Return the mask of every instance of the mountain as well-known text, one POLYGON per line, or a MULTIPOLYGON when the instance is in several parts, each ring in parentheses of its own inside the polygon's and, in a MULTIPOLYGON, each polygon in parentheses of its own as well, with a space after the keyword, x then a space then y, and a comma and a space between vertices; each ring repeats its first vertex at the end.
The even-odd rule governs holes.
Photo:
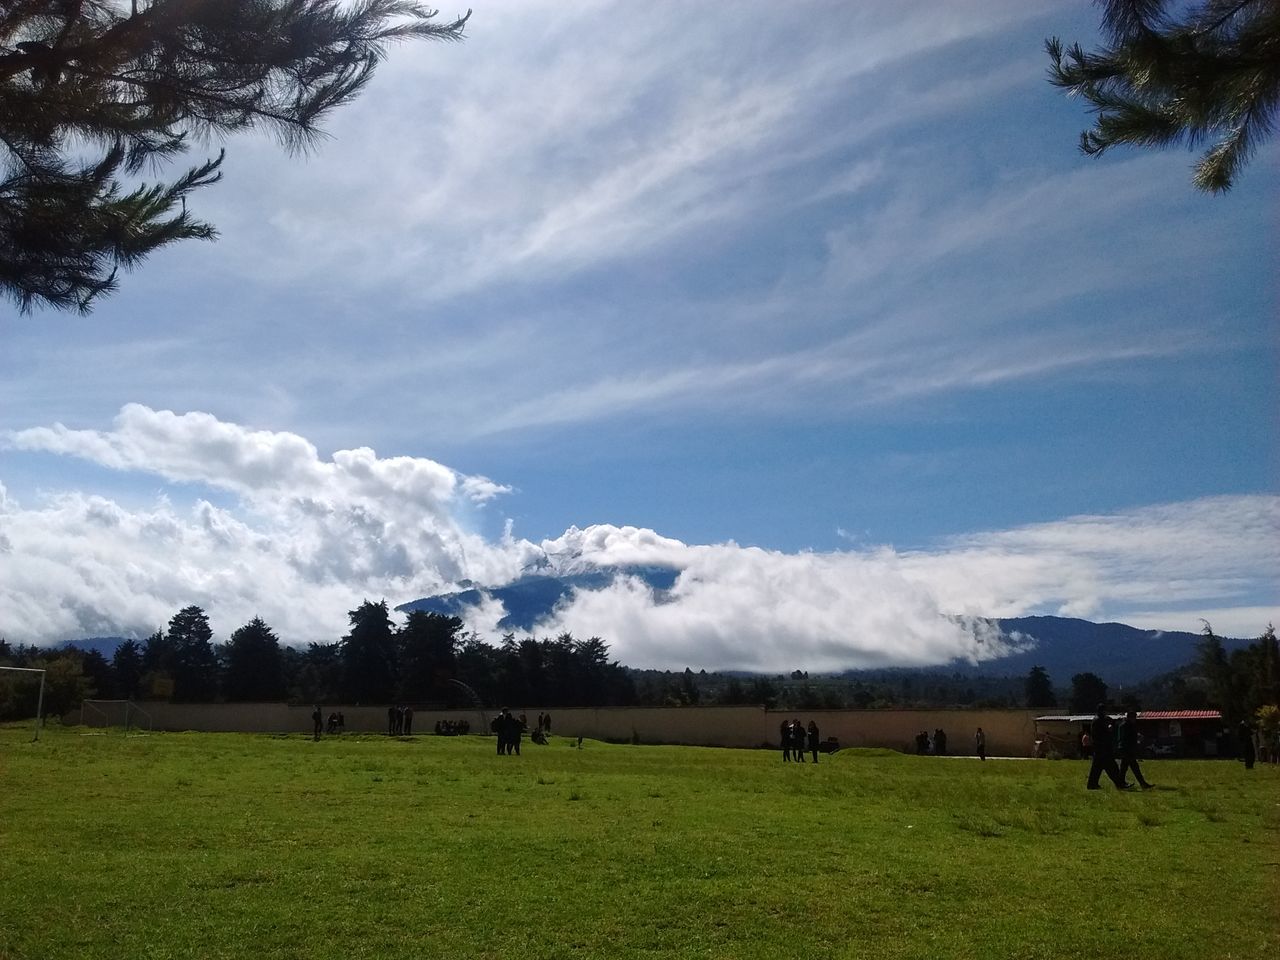
MULTIPOLYGON (((1074 674, 1091 671, 1113 686, 1137 683, 1184 666, 1195 658, 1201 634, 1177 631, 1142 630, 1122 623, 1100 623, 1079 619, 1048 616, 1034 616, 993 620, 1006 635, 1020 633, 1036 642, 1029 649, 975 665, 965 662, 956 668, 979 676, 1024 675, 1035 665, 1043 666, 1057 685, 1066 686, 1074 674)), ((1228 651, 1248 644, 1249 640, 1221 638, 1228 651)))
POLYGON ((557 604, 575 590, 599 590, 607 587, 620 575, 637 577, 647 584, 659 598, 672 587, 680 571, 671 568, 651 566, 623 566, 556 575, 537 573, 526 575, 504 586, 486 589, 474 587, 457 592, 418 599, 399 605, 395 609, 401 612, 417 610, 452 616, 462 616, 465 611, 488 599, 500 601, 507 613, 497 624, 500 629, 514 631, 528 631, 549 615, 557 604))
MULTIPOLYGON (((1065 687, 1075 673, 1094 672, 1111 686, 1131 685, 1183 666, 1194 659, 1200 634, 1177 631, 1142 630, 1122 623, 1097 623, 1087 620, 1047 616, 985 620, 1012 639, 1021 639, 1021 651, 982 662, 957 661, 929 669, 944 669, 969 675, 988 677, 1025 675, 1035 665, 1043 666, 1056 684, 1065 687)), ((498 622, 499 629, 512 632, 531 631, 575 590, 598 590, 609 586, 618 575, 636 577, 653 589, 659 602, 674 583, 680 571, 668 567, 638 566, 584 569, 556 574, 548 564, 502 587, 482 588, 464 582, 464 590, 413 600, 395 608, 400 611, 420 610, 464 618, 468 610, 490 599, 501 603, 507 614, 498 622)), ((1228 651, 1246 645, 1248 640, 1222 638, 1228 651)))
POLYGON ((119 637, 94 637, 65 642, 61 644, 61 649, 76 649, 86 652, 91 650, 96 651, 108 660, 112 659, 118 646, 129 638, 119 637))

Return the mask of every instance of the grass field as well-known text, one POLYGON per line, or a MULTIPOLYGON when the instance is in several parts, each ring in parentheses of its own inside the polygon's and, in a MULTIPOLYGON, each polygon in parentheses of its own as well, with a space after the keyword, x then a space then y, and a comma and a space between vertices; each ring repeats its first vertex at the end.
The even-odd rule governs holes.
POLYGON ((1080 763, 922 758, 847 750, 816 765, 783 765, 773 752, 600 744, 525 746, 523 757, 498 758, 487 738, 286 737, 201 734, 130 736, 52 727, 33 745, 29 727, 0 727, 0 958, 30 960, 88 957, 401 958, 936 958, 1276 958, 1280 951, 1280 771, 1223 762, 1149 763, 1155 791, 1085 791, 1080 763))

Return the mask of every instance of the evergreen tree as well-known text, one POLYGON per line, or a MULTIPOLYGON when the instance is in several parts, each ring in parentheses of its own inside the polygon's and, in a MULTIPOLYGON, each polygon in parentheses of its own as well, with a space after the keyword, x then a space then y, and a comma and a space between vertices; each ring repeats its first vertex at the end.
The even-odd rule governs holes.
POLYGON ((390 618, 386 601, 373 602, 365 600, 357 609, 349 612, 350 633, 343 637, 340 648, 345 694, 355 702, 366 704, 386 703, 392 699, 396 690, 397 664, 395 630, 390 618))
POLYGON ((255 618, 232 633, 224 650, 225 664, 224 691, 227 699, 233 701, 278 701, 286 695, 281 650, 278 639, 270 627, 259 618, 255 618))
POLYGON ((1208 685, 1209 703, 1221 711, 1225 720, 1229 725, 1238 722, 1240 711, 1234 691, 1231 663, 1221 639, 1215 635, 1208 621, 1204 621, 1202 637, 1198 644, 1195 668, 1208 685))
POLYGON ((1038 709, 1053 708, 1057 706, 1057 701, 1049 675, 1043 666, 1033 666, 1030 671, 1025 681, 1025 696, 1026 704, 1029 709, 1038 709))
POLYGON ((305 651, 297 651, 287 647, 280 651, 290 700, 308 704, 334 702, 342 699, 344 674, 341 642, 325 644, 310 643, 305 651))
POLYGON ((1257 145, 1270 134, 1280 95, 1280 4, 1273 0, 1205 0, 1181 4, 1170 0, 1103 0, 1102 27, 1108 42, 1098 51, 1086 53, 1078 43, 1065 50, 1057 37, 1045 41, 1051 61, 1049 82, 1087 100, 1097 117, 1092 128, 1080 134, 1081 151, 1095 156, 1118 144, 1152 147, 1213 142, 1195 167, 1194 182, 1200 189, 1218 193, 1229 189, 1257 145))
POLYGON ((430 700, 439 701, 452 699, 448 681, 457 675, 456 648, 463 621, 459 618, 426 611, 416 610, 410 612, 398 635, 399 647, 399 685, 401 698, 414 701, 430 700))
POLYGON ((460 40, 467 16, 446 24, 431 22, 436 13, 415 0, 367 0, 345 5, 333 0, 154 0, 126 5, 108 0, 26 0, 0 5, 0 156, 7 171, 0 173, 0 291, 25 310, 38 303, 87 311, 95 298, 115 288, 117 267, 133 267, 158 247, 185 239, 211 239, 215 228, 187 212, 189 194, 220 179, 221 153, 168 182, 136 183, 143 170, 158 169, 199 141, 257 127, 269 128, 292 150, 311 144, 326 113, 359 94, 391 41, 419 38, 460 40))
POLYGON ((116 678, 111 665, 101 653, 96 650, 86 650, 81 652, 81 669, 89 684, 88 697, 114 698, 116 690, 116 678))
POLYGON ((211 641, 212 633, 207 616, 201 607, 193 605, 182 609, 171 618, 165 640, 171 651, 172 659, 173 699, 177 701, 196 702, 208 702, 215 699, 218 687, 218 667, 211 641))
POLYGON ((79 708, 82 700, 93 695, 93 688, 89 679, 84 675, 79 651, 60 651, 40 664, 46 671, 44 679, 44 708, 47 716, 61 716, 79 708))
POLYGON ((123 699, 133 699, 139 695, 141 680, 144 671, 141 648, 135 640, 127 639, 118 646, 113 656, 112 665, 116 683, 116 691, 123 699))
POLYGON ((1073 675, 1071 680, 1072 686, 1070 708, 1076 714, 1089 714, 1093 713, 1098 704, 1107 702, 1108 685, 1092 671, 1073 675))
POLYGON ((754 677, 748 688, 749 702, 759 704, 770 709, 776 706, 778 702, 779 690, 772 681, 764 677, 754 677))

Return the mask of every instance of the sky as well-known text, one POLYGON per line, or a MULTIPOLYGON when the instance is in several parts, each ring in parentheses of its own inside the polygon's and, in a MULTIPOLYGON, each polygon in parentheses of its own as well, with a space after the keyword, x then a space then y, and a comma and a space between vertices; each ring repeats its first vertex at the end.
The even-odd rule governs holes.
MULTIPOLYGON (((362 598, 400 603, 470 582, 497 587, 531 570, 650 562, 682 571, 668 598, 627 577, 567 601, 537 632, 600 636, 632 667, 820 670, 992 657, 1003 643, 973 618, 1049 614, 1250 637, 1280 618, 1280 493, 1277 489, 1276 143, 1265 144, 1230 194, 1207 197, 1189 185, 1194 152, 1118 150, 1090 159, 1076 149, 1087 111, 1046 83, 1045 37, 1097 42, 1097 9, 1071 2, 629 4, 476 1, 464 43, 395 46, 363 96, 330 117, 323 142, 301 158, 257 134, 231 139, 222 182, 192 196, 192 211, 217 225, 221 238, 156 253, 87 316, 0 307, 0 636, 41 645, 89 635, 149 635, 190 602, 206 607, 218 640, 259 615, 290 645, 338 640, 362 598)), ((491 636, 501 610, 476 608, 469 625, 491 636)))

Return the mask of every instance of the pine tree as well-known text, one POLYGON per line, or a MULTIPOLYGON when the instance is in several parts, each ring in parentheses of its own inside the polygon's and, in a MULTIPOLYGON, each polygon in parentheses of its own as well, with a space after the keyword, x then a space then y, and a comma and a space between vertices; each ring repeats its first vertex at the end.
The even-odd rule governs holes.
POLYGON ((188 195, 219 180, 223 151, 168 182, 136 183, 136 177, 185 153, 192 143, 258 127, 269 128, 292 151, 311 145, 327 112, 355 97, 368 81, 390 42, 407 39, 460 40, 468 15, 447 23, 432 22, 436 12, 413 0, 203 0, 133 0, 129 8, 113 0, 18 0, 0 6, 0 267, 0 292, 28 311, 35 303, 87 312, 96 298, 117 288, 117 268, 132 268, 157 248, 185 239, 213 239, 216 230, 187 211, 188 195))
POLYGON ((1202 0, 1191 5, 1164 0, 1103 0, 1102 27, 1108 43, 1096 52, 1085 52, 1078 43, 1065 50, 1058 37, 1045 42, 1051 61, 1049 82, 1087 100, 1097 117, 1093 127, 1080 135, 1081 151, 1094 157, 1119 144, 1152 147, 1213 142, 1195 167, 1194 182, 1202 190, 1218 193, 1229 189, 1259 142, 1269 135, 1280 97, 1280 4, 1273 0, 1202 0))
POLYGON ((282 655, 278 639, 270 627, 259 618, 255 618, 232 633, 225 648, 226 669, 224 688, 227 699, 233 701, 274 701, 283 699, 285 692, 282 655))
POLYGON ((1092 713, 1100 703, 1107 701, 1108 686, 1102 679, 1092 672, 1078 673, 1072 677, 1071 702, 1070 707, 1073 712, 1079 714, 1092 713))
POLYGON ((341 640, 340 649, 346 693, 354 702, 368 704, 386 703, 395 693, 397 673, 397 652, 395 630, 390 618, 386 601, 374 602, 366 600, 355 610, 349 612, 351 631, 341 640))
POLYGON ((126 699, 133 699, 139 695, 141 680, 144 671, 140 645, 135 640, 127 639, 117 647, 112 660, 112 667, 115 675, 118 695, 126 699))
POLYGON ((1025 681, 1025 694, 1026 704, 1029 709, 1036 709, 1053 708, 1057 706, 1057 701, 1049 675, 1043 666, 1033 666, 1025 681))
POLYGON ((399 677, 400 695, 403 699, 415 701, 432 700, 437 701, 449 699, 448 681, 456 675, 456 649, 463 622, 460 618, 419 610, 409 612, 405 625, 398 633, 399 649, 399 677))
POLYGON ((211 641, 212 633, 207 616, 202 608, 193 605, 182 609, 170 620, 166 640, 172 652, 173 699, 178 701, 209 702, 216 697, 218 685, 218 667, 211 641))

